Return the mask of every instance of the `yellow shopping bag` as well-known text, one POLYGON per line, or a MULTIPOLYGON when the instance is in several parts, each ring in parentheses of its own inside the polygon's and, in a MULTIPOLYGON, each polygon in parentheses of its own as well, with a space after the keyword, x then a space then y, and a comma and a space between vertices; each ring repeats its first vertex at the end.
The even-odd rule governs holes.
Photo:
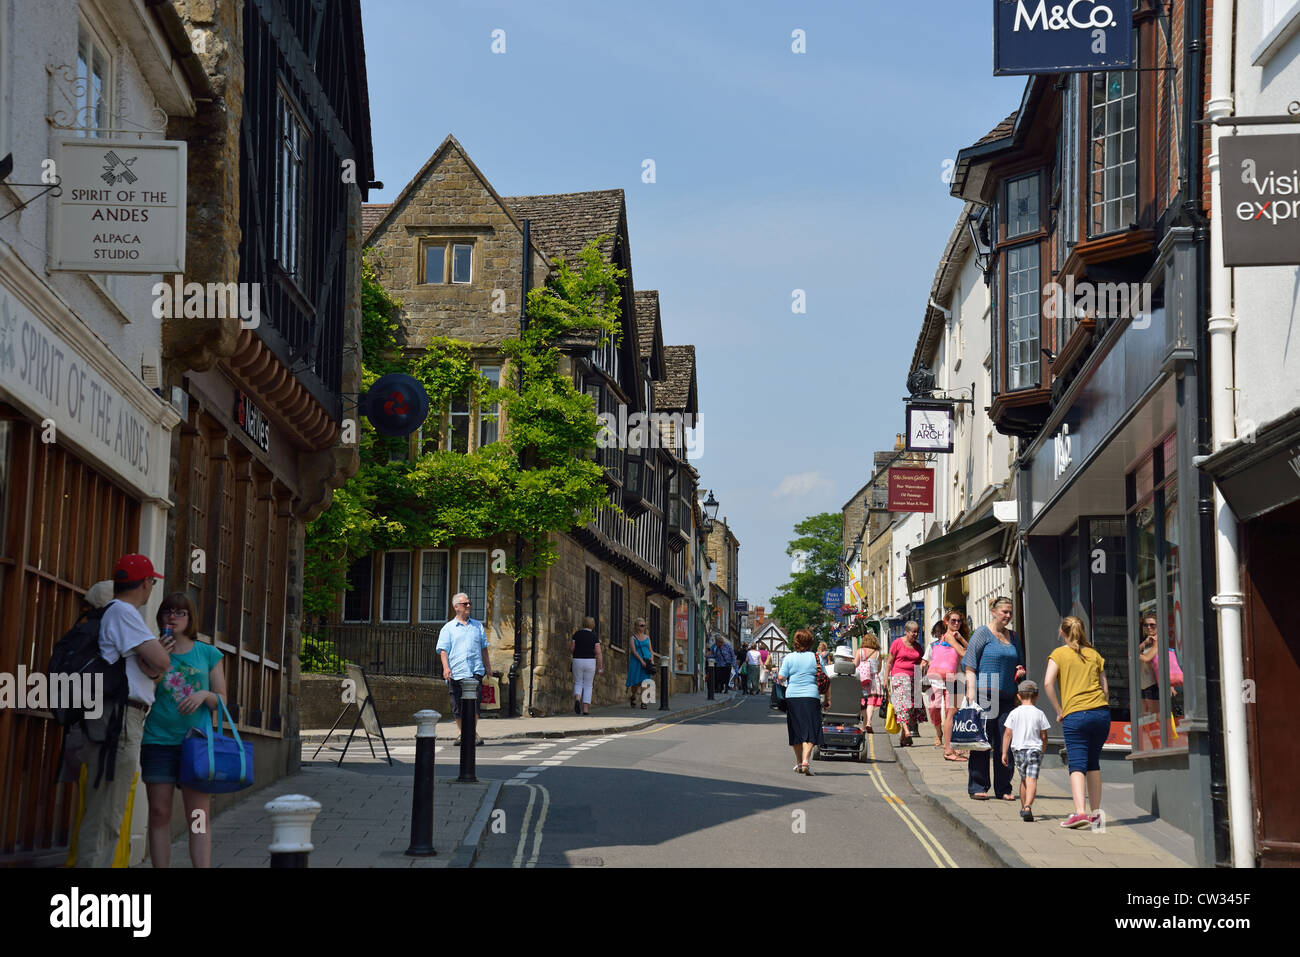
POLYGON ((885 721, 885 731, 890 734, 898 733, 901 727, 896 717, 892 702, 887 705, 885 721))

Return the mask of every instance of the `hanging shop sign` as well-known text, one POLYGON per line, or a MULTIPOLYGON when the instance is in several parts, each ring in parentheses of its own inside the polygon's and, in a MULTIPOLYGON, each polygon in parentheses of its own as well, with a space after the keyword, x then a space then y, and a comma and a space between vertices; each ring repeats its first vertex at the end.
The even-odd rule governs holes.
POLYGON ((185 262, 186 214, 186 143, 182 141, 143 141, 76 137, 55 142, 55 167, 61 180, 61 194, 53 199, 53 222, 50 269, 101 273, 156 274, 183 273, 185 262))
POLYGON ((1300 265, 1300 134, 1248 135, 1224 137, 1219 141, 1222 163, 1223 252, 1225 266, 1300 265))
POLYGON ((1126 0, 995 0, 994 75, 1023 75, 1132 69, 1134 65, 1131 6, 1126 0))
POLYGON ((906 451, 951 453, 954 447, 953 408, 952 404, 909 402, 906 407, 907 442, 906 451))
POLYGON ((734 610, 736 614, 747 614, 749 608, 748 601, 744 600, 736 600, 734 603, 734 610))
POLYGON ((925 468, 897 467, 889 469, 888 480, 888 507, 890 512, 932 512, 934 508, 934 470, 925 468))
POLYGON ((843 586, 824 590, 823 601, 823 608, 827 610, 834 611, 839 608, 844 604, 844 591, 843 586))

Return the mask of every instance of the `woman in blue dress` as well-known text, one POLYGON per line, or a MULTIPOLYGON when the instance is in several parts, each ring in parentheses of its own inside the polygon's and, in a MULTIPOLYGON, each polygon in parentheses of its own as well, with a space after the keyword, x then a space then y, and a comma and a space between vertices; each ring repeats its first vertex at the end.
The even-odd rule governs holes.
MULTIPOLYGON (((635 709, 641 696, 641 684, 647 680, 653 681, 653 654, 649 637, 645 634, 646 624, 645 618, 636 618, 634 624, 634 633, 628 665, 626 688, 631 689, 630 700, 630 707, 635 709)), ((642 699, 639 706, 645 710, 648 704, 642 699)))

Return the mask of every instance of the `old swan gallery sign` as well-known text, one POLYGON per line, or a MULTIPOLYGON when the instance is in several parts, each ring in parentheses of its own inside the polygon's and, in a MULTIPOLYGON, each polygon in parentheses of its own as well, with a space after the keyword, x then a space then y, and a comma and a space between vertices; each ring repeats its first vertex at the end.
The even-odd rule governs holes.
POLYGON ((1134 67, 1131 4, 1128 0, 1064 0, 1054 3, 1049 0, 995 0, 994 75, 1021 75, 1130 69, 1134 67))
POLYGON ((140 141, 120 139, 75 138, 58 141, 55 152, 56 170, 61 179, 61 195, 54 200, 54 223, 50 269, 103 273, 164 274, 184 272, 186 216, 186 144, 181 141, 140 141))

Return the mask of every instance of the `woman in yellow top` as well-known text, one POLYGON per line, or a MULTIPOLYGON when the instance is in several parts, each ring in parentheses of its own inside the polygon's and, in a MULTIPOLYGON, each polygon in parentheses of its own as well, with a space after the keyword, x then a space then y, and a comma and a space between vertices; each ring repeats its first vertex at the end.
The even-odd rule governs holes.
POLYGON ((1109 692, 1104 669, 1105 661, 1088 640, 1083 624, 1077 617, 1069 616, 1062 620, 1059 633, 1063 644, 1050 654, 1043 683, 1047 697, 1056 710, 1056 719, 1061 724, 1066 744, 1070 775, 1070 785, 1075 811, 1059 825, 1069 828, 1087 827, 1099 819, 1102 788, 1100 769, 1100 753, 1110 731, 1109 692), (1085 778, 1089 810, 1085 811, 1085 778), (1060 697, 1056 694, 1058 676, 1060 680, 1060 697))

